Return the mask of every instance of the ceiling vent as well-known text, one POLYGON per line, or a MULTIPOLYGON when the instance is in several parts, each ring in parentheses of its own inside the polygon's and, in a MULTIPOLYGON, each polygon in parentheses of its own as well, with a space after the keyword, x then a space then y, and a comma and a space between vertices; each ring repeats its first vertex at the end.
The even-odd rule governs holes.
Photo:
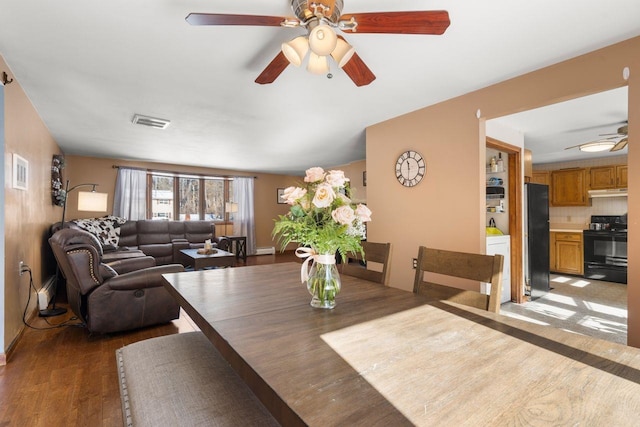
POLYGON ((132 119, 132 123, 151 127, 159 129, 163 129, 167 128, 171 121, 167 120, 138 114, 135 114, 132 119))

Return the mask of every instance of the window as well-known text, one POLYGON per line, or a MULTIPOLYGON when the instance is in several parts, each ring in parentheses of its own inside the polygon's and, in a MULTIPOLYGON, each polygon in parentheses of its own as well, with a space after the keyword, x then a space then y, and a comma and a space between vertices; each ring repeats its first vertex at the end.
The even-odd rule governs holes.
POLYGON ((196 220, 200 219, 199 211, 200 197, 199 191, 200 185, 200 179, 196 178, 178 178, 179 198, 180 201, 179 220, 196 220))
POLYGON ((193 220, 204 219, 222 222, 233 220, 232 213, 227 212, 228 204, 233 194, 233 179, 222 177, 190 176, 166 173, 152 172, 149 176, 148 183, 150 190, 150 199, 148 217, 155 220, 193 220))
POLYGON ((173 183, 173 177, 157 175, 151 175, 151 219, 163 220, 164 219, 169 220, 173 219, 173 202, 174 198, 173 183))

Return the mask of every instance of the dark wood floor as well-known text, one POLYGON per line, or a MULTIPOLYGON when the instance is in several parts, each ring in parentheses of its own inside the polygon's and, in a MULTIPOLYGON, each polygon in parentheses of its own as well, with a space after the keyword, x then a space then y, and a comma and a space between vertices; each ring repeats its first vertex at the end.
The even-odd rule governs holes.
MULTIPOLYGON (((71 326, 42 330, 26 328, 9 355, 7 366, 0 366, 0 426, 45 426, 49 427, 64 426, 122 426, 123 422, 116 366, 115 351, 121 347, 137 341, 164 335, 191 331, 196 328, 185 314, 181 313, 180 319, 164 325, 124 333, 92 336, 83 327, 71 326)), ((246 265, 293 261, 296 257, 291 253, 272 255, 265 255, 247 258, 246 265)), ((34 316, 29 321, 34 327, 41 328, 51 327, 44 319, 34 316)), ((72 323, 71 314, 48 319, 51 324, 59 324, 65 321, 72 323)))

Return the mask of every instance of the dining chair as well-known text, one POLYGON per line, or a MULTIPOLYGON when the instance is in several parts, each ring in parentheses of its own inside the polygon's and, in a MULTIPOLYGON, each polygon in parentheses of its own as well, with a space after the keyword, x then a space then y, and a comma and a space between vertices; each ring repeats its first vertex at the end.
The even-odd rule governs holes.
POLYGON ((380 243, 365 241, 361 243, 365 254, 364 261, 361 254, 348 253, 346 259, 341 266, 341 273, 347 275, 356 277, 386 285, 388 284, 390 271, 389 267, 391 255, 391 243, 380 243), (378 271, 373 269, 368 269, 366 263, 369 262, 378 263, 382 264, 382 270, 378 271))
MULTIPOLYGON (((431 300, 447 300, 493 312, 498 313, 500 308, 502 285, 502 276, 504 257, 500 255, 488 255, 458 252, 429 248, 421 246, 419 250, 413 291, 418 294, 425 295, 431 300), (480 282, 489 283, 491 286, 489 296, 478 291, 468 290, 430 281, 424 281, 425 273, 433 273, 480 282)), ((434 277, 429 274, 428 280, 436 279, 442 282, 442 277, 434 277)))

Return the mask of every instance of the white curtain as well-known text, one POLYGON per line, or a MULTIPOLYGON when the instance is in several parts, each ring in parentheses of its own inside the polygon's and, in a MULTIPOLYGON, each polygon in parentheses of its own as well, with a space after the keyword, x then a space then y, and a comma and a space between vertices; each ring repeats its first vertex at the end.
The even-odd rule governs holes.
POLYGON ((113 215, 131 220, 139 220, 146 219, 146 194, 147 188, 146 175, 146 171, 137 169, 130 169, 120 167, 117 175, 114 199, 113 215))
POLYGON ((254 201, 254 178, 250 177, 235 177, 233 184, 233 202, 237 203, 238 207, 238 211, 234 215, 234 235, 239 236, 246 236, 247 240, 247 255, 253 255, 256 253, 255 230, 254 201))

